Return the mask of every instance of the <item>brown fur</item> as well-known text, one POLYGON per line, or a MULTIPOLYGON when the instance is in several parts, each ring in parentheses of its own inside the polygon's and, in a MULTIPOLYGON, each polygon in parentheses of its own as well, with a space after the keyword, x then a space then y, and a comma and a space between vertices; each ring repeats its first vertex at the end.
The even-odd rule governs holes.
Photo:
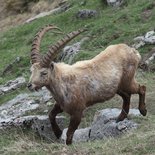
POLYGON ((117 121, 121 121, 126 118, 129 111, 130 101, 131 94, 139 94, 139 109, 142 115, 146 116, 145 99, 145 93, 146 89, 145 86, 140 86, 136 81, 134 77, 139 62, 141 58, 139 54, 135 49, 131 48, 124 44, 120 44, 116 45, 111 45, 98 55, 92 59, 78 62, 72 65, 68 65, 63 63, 56 63, 52 62, 49 68, 45 68, 41 67, 39 63, 34 63, 31 68, 32 74, 30 79, 29 90, 36 90, 44 86, 50 91, 57 102, 52 110, 49 114, 49 116, 52 126, 54 132, 58 139, 62 133, 55 120, 56 115, 64 111, 68 113, 71 117, 69 127, 67 133, 67 137, 66 144, 71 144, 73 135, 79 124, 81 120, 82 114, 85 108, 98 102, 103 102, 112 98, 115 94, 119 94, 123 100, 123 104, 122 111, 117 120, 117 121), (46 73, 44 76, 43 72, 46 73))

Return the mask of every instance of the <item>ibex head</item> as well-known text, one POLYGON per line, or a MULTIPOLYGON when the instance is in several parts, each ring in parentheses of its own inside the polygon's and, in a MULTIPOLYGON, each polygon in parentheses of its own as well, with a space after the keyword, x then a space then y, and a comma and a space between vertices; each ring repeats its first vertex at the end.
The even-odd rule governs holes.
POLYGON ((54 68, 54 63, 52 62, 56 57, 61 49, 70 41, 85 30, 85 29, 74 31, 68 34, 63 38, 62 39, 55 43, 55 45, 49 47, 49 51, 43 56, 40 55, 40 46, 41 40, 43 36, 45 33, 46 32, 51 29, 56 29, 60 31, 61 31, 58 27, 51 25, 47 25, 47 26, 41 29, 36 35, 34 39, 32 44, 31 55, 31 61, 32 65, 30 71, 31 69, 31 76, 28 85, 29 90, 33 91, 34 90, 38 90, 44 86, 47 86, 49 83, 49 78, 51 75, 54 68))

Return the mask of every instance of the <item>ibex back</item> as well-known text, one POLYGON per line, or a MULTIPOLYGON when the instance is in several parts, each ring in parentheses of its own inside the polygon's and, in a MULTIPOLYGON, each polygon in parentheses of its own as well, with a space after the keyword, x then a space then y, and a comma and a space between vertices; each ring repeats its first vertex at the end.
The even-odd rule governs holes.
POLYGON ((145 95, 146 87, 141 85, 137 83, 134 77, 137 68, 141 57, 138 51, 124 44, 112 45, 108 47, 97 56, 90 60, 80 61, 72 65, 68 65, 63 63, 57 63, 53 62, 60 49, 68 42, 76 36, 85 30, 75 31, 69 34, 54 45, 49 48, 49 52, 42 58, 39 52, 40 42, 45 32, 51 29, 61 30, 56 27, 52 25, 49 25, 39 31, 34 40, 32 46, 31 57, 32 63, 31 72, 32 72, 28 86, 29 90, 37 90, 44 86, 51 92, 56 102, 53 108, 49 114, 49 118, 54 132, 57 138, 61 137, 62 132, 57 124, 55 119, 57 114, 64 111, 70 115, 70 123, 68 128, 67 135, 66 144, 71 144, 74 133, 80 123, 83 111, 87 107, 94 104, 99 102, 103 102, 112 98, 116 94, 120 95, 123 99, 123 103, 122 110, 116 121, 121 121, 125 119, 129 111, 130 102, 131 94, 139 94, 139 109, 141 114, 145 116, 147 112, 145 105, 145 95))

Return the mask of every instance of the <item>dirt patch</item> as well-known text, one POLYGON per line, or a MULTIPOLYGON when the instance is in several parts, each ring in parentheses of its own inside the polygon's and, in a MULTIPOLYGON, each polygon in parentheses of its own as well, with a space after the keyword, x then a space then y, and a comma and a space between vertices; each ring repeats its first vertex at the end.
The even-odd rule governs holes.
POLYGON ((68 0, 50 0, 52 1, 46 0, 39 0, 38 2, 34 3, 30 3, 25 10, 24 6, 23 9, 23 10, 19 8, 23 6, 18 4, 15 5, 17 5, 16 7, 14 6, 16 8, 19 7, 13 11, 14 10, 9 10, 7 4, 8 0, 1 0, 0 11, 0 31, 5 31, 10 28, 18 25, 22 24, 28 19, 35 16, 40 13, 45 11, 49 11, 55 8, 56 8, 67 1, 68 0), (21 10, 23 11, 20 11, 21 10))

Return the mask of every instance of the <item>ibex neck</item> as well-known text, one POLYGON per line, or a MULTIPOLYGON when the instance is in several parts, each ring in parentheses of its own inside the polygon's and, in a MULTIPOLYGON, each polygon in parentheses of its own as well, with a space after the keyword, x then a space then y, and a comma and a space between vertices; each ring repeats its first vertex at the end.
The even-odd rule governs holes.
POLYGON ((52 94, 57 103, 63 104, 61 103, 64 102, 63 94, 61 86, 62 82, 59 78, 55 77, 56 78, 50 79, 50 83, 47 87, 47 88, 52 94))

